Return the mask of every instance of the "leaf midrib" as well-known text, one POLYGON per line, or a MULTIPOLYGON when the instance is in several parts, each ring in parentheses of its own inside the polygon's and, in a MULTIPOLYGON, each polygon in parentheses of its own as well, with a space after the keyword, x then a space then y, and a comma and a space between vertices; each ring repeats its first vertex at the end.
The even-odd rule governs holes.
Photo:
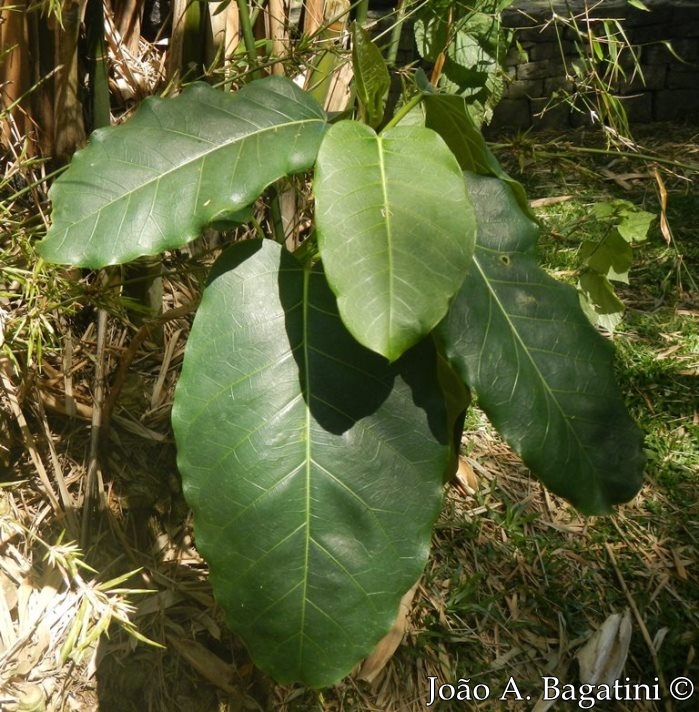
POLYGON ((392 340, 393 325, 394 297, 394 279, 393 246, 391 236, 391 217, 389 199, 388 195, 383 143, 382 137, 377 135, 378 162, 380 174, 383 201, 382 212, 382 216, 385 226, 385 231, 387 246, 388 298, 386 340, 386 345, 390 344, 392 340))
MULTIPOLYGON (((565 413, 555 395, 555 391, 551 389, 538 366, 532 357, 518 330, 509 315, 497 293, 491 286, 490 282, 478 259, 478 252, 481 248, 477 247, 474 256, 474 262, 493 300, 497 305, 521 350, 526 356, 540 381, 550 401, 554 403, 568 430, 577 444, 582 457, 588 465, 590 472, 594 473, 596 469, 588 456, 587 452, 565 413)), ((518 380, 520 368, 515 376, 518 380)), ((549 422, 547 423, 546 433, 548 434, 549 422)), ((488 329, 491 324, 489 319, 488 329)))
MULTIPOLYGON (((130 199, 135 194, 146 189, 152 185, 159 183, 172 173, 180 170, 184 170, 198 161, 202 161, 220 150, 225 150, 243 142, 255 138, 259 138, 268 132, 275 132, 280 129, 315 123, 325 123, 321 118, 306 118, 302 120, 295 120, 287 123, 264 127, 258 127, 258 130, 248 133, 243 136, 237 136, 221 143, 215 144, 208 142, 211 146, 210 150, 202 152, 190 159, 178 164, 163 172, 159 172, 152 178, 139 184, 136 188, 122 193, 108 202, 101 204, 98 209, 86 214, 78 221, 70 222, 62 229, 66 232, 94 219, 99 223, 99 217, 103 211, 125 199, 130 199)), ((127 165, 142 168, 148 167, 130 161, 127 165)), ((160 127, 160 131, 169 132, 175 131, 173 129, 160 127)), ((195 137, 199 140, 206 141, 205 137, 195 137)), ((156 186, 156 195, 160 186, 156 186)), ((241 208, 246 206, 241 204, 241 208)), ((189 138, 193 137, 190 133, 189 138)))
POLYGON ((303 660, 306 620, 308 597, 309 569, 311 538, 310 526, 311 486, 311 472, 312 454, 311 450, 310 373, 309 323, 309 303, 310 269, 305 265, 303 269, 302 330, 302 336, 304 363, 304 383, 305 425, 305 524, 304 557, 300 630, 299 641, 299 660, 303 660))

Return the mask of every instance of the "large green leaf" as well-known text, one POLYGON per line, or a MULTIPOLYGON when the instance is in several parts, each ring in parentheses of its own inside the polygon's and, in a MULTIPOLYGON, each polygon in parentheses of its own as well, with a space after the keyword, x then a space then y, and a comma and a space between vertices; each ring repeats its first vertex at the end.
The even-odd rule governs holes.
POLYGON ((537 235, 536 225, 521 212, 510 188, 497 179, 467 175, 469 190, 477 208, 479 230, 473 268, 438 331, 451 364, 477 393, 478 401, 500 433, 544 483, 586 513, 604 513, 635 495, 642 481, 644 461, 641 434, 629 416, 614 378, 612 348, 586 320, 574 289, 553 279, 537 266, 532 253, 537 235))
POLYGON ((370 128, 355 121, 343 121, 331 127, 323 140, 316 165, 315 188, 318 242, 330 286, 337 296, 340 313, 346 326, 359 342, 393 361, 432 330, 445 314, 449 302, 463 280, 472 255, 475 238, 475 218, 457 161, 437 133, 423 127, 396 127, 378 135, 370 128))
POLYGON ((94 132, 86 149, 76 153, 68 170, 55 183, 50 194, 54 206, 51 229, 39 246, 39 253, 49 261, 94 267, 130 261, 140 256, 177 248, 194 239, 209 222, 230 219, 257 198, 264 188, 282 176, 307 169, 313 164, 326 125, 324 111, 291 81, 275 76, 251 83, 233 95, 202 84, 195 84, 173 99, 151 98, 145 101, 133 117, 122 125, 94 132))
POLYGON ((425 125, 440 134, 456 157, 462 170, 485 175, 492 175, 506 182, 512 188, 523 211, 533 218, 523 186, 505 172, 487 145, 480 129, 476 126, 470 113, 465 99, 459 96, 426 92, 422 103, 425 115, 425 125))
POLYGON ((402 594, 416 581, 426 561, 432 525, 440 508, 442 474, 450 459, 446 412, 436 376, 436 354, 429 338, 394 364, 357 344, 338 317, 334 298, 320 269, 304 269, 295 257, 269 240, 235 244, 217 261, 194 322, 175 399, 173 420, 185 495, 194 512, 196 545, 209 563, 215 595, 226 612, 229 625, 243 636, 256 663, 280 681, 298 680, 316 688, 331 684, 347 673, 392 626, 402 594))

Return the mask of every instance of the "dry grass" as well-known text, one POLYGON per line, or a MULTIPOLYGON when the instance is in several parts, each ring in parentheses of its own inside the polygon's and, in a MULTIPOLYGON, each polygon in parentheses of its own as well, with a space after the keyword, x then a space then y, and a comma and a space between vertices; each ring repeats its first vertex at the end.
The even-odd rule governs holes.
MULTIPOLYGON (((0 275, 8 340, 0 395, 0 597, 0 710, 219 712, 255 709, 406 712, 425 709, 430 676, 449 683, 462 678, 490 686, 488 701, 440 705, 440 709, 529 709, 540 696, 542 675, 554 675, 567 682, 577 681, 576 654, 610 614, 631 610, 634 631, 624 673, 632 682, 665 685, 681 674, 699 682, 696 648, 699 641, 699 513, 694 466, 670 470, 663 458, 697 464, 695 434, 699 413, 691 392, 673 418, 673 448, 651 463, 648 483, 634 502, 609 519, 584 519, 536 482, 478 414, 472 414, 464 441, 465 475, 447 489, 443 512, 435 532, 432 557, 420 582, 404 643, 371 686, 353 677, 319 694, 294 686, 277 686, 253 668, 240 642, 226 630, 208 584, 205 565, 193 547, 190 521, 177 474, 168 415, 201 276, 208 260, 205 252, 199 271, 173 255, 167 257, 162 344, 134 325, 114 289, 99 287, 76 275, 45 276, 70 294, 71 311, 58 311, 56 299, 29 307, 22 282, 0 275), (497 700, 511 676, 531 703, 497 700), (105 409, 95 417, 97 366, 107 378, 105 409), (27 354, 27 342, 45 335, 41 369, 27 354), (38 325, 34 331, 13 332, 21 316, 38 325), (109 314, 103 326, 104 347, 98 350, 99 309, 109 314), (91 437, 93 421, 103 429, 97 442, 91 437)), ((699 372, 683 331, 664 332, 666 347, 653 353, 665 363, 682 362, 669 376, 677 382, 683 371, 699 372)), ((663 703, 620 702, 602 709, 689 709, 665 696, 663 703)), ((656 394, 647 383, 631 381, 638 417, 656 394)), ((12 219, 3 213, 1 253, 8 255, 12 219)), ((696 296, 683 296, 686 321, 698 320, 696 296)), ((543 166, 537 178, 568 192, 543 166)), ((12 246, 12 262, 29 269, 28 258, 12 246)), ((536 155, 529 167, 546 165, 536 155)), ((639 312, 649 305, 638 298, 639 312)))
MULTIPOLYGON (((192 547, 190 523, 179 487, 167 417, 188 328, 185 316, 165 322, 162 347, 146 341, 137 349, 101 455, 100 499, 90 522, 89 543, 82 558, 67 544, 60 544, 60 533, 82 509, 88 463, 95 338, 92 320, 79 333, 73 325, 71 362, 46 360, 42 374, 21 384, 16 372, 6 371, 2 406, 14 439, 10 484, 0 490, 0 685, 3 709, 26 709, 27 700, 41 699, 46 710, 236 710, 241 709, 406 711, 424 709, 431 675, 446 683, 463 678, 490 686, 492 696, 513 675, 522 694, 537 699, 543 674, 576 681, 575 653, 610 614, 632 608, 635 631, 625 673, 634 682, 668 681, 681 673, 697 679, 697 540, 699 533, 696 499, 688 488, 685 506, 673 501, 650 482, 636 500, 610 519, 585 520, 541 487, 480 417, 473 415, 464 442, 465 459, 472 472, 447 489, 444 511, 435 532, 433 554, 421 581, 404 643, 372 686, 351 678, 323 694, 274 685, 253 669, 240 643, 226 631, 206 581, 206 567, 192 547), (19 392, 24 424, 9 400, 19 392), (134 639, 132 626, 159 646, 134 639), (125 581, 108 582, 131 573, 125 581)), ((113 374, 138 331, 118 314, 108 320, 105 372, 113 374)), ((173 279, 166 290, 168 308, 192 302, 194 285, 173 279)), ((499 709, 507 706, 492 699, 466 708, 499 709)), ((614 709, 648 709, 637 703, 618 704, 614 709)))

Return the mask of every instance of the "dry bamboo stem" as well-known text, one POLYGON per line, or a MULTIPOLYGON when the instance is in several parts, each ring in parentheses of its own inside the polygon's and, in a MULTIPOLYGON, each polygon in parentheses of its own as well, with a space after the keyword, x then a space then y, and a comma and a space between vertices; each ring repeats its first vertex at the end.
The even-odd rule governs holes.
MULTIPOLYGON (((272 43, 272 59, 279 60, 286 54, 287 48, 287 23, 289 4, 284 0, 269 0, 267 10, 269 21, 270 35, 272 43)), ((271 67, 271 73, 280 76, 285 74, 284 66, 281 61, 276 61, 271 67)))
POLYGON ((89 458, 84 497, 81 537, 81 548, 86 551, 89 541, 91 516, 96 504, 100 505, 100 496, 103 490, 103 486, 99 464, 99 447, 102 422, 102 406, 104 398, 104 368, 107 314, 104 309, 100 309, 98 313, 97 345, 91 433, 89 458))
POLYGON ((305 5, 305 14, 303 31, 305 35, 310 36, 314 34, 322 26, 324 19, 324 0, 306 0, 305 5))
POLYGON ((0 380, 7 397, 13 415, 20 429, 26 447, 42 484, 46 497, 57 516, 61 517, 64 512, 53 489, 46 470, 38 450, 35 439, 24 416, 17 396, 17 392, 12 380, 12 368, 8 359, 4 358, 0 360, 0 380))

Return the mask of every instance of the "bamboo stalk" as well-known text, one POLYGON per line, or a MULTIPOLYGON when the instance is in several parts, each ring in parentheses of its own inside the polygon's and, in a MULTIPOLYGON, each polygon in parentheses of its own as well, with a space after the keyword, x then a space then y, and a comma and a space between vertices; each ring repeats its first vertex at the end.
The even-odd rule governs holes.
POLYGON ((239 47, 240 41, 240 31, 239 10, 236 2, 231 2, 221 11, 219 0, 209 0, 208 5, 208 28, 205 61, 209 71, 213 69, 218 71, 223 77, 223 90, 230 90, 234 72, 233 59, 239 47))
POLYGON ((324 0, 307 0, 304 4, 305 10, 303 32, 306 36, 311 36, 316 33, 323 23, 324 17, 324 0))
POLYGON ((55 123, 54 146, 54 157, 61 163, 67 162, 76 150, 85 143, 86 137, 81 103, 79 98, 78 55, 77 49, 82 6, 78 2, 73 2, 62 9, 63 28, 57 28, 56 66, 61 68, 57 74, 54 117, 55 123))
POLYGON ((0 105, 5 107, 14 106, 9 112, 9 116, 0 122, 0 141, 7 146, 12 142, 11 120, 20 136, 26 135, 27 129, 24 112, 17 102, 30 88, 28 29, 24 12, 20 12, 16 3, 12 0, 0 0, 0 50, 2 57, 0 64, 0 105))
POLYGON ((341 39, 346 28, 350 7, 350 0, 329 0, 325 8, 325 14, 323 26, 318 35, 321 45, 328 48, 321 50, 314 60, 306 81, 306 89, 321 105, 325 106, 334 93, 334 87, 336 76, 342 62, 338 54, 338 43, 341 39))
MULTIPOLYGON (((267 12, 269 24, 271 43, 272 41, 271 54, 273 60, 280 60, 287 52, 287 23, 289 6, 287 0, 268 0, 267 12)), ((271 73, 277 75, 284 75, 285 71, 282 61, 275 61, 271 66, 271 73)))
POLYGON ((401 35, 405 16, 405 4, 404 0, 397 0, 395 11, 395 21, 391 29, 389 44, 387 52, 386 61, 387 65, 391 67, 395 65, 400 44, 401 35))
POLYGON ((115 0, 113 12, 115 25, 123 41, 130 53, 135 55, 138 53, 141 28, 141 12, 143 3, 139 0, 115 0))
POLYGON ((199 3, 186 0, 173 0, 172 11, 172 29, 167 58, 167 76, 168 80, 185 73, 192 73, 196 76, 201 75, 205 49, 202 32, 202 11, 199 3))
POLYGON ((87 0, 87 4, 85 21, 87 34, 89 74, 92 108, 92 129, 102 128, 110 125, 111 121, 110 102, 107 67, 107 57, 104 30, 105 19, 104 14, 104 8, 102 0, 87 0))
POLYGON ((225 14, 226 18, 226 42, 225 51, 227 59, 231 57, 239 45, 240 25, 239 11, 237 5, 231 3, 228 7, 225 14))
POLYGON ((253 30, 253 26, 247 0, 237 0, 239 12, 239 20, 246 52, 250 65, 250 69, 253 70, 253 77, 257 75, 258 59, 256 49, 256 44, 253 30))
POLYGON ((80 543, 83 550, 88 548, 91 533, 90 529, 93 513, 103 508, 103 499, 104 487, 99 458, 99 448, 102 424, 102 411, 104 400, 105 371, 104 367, 107 317, 107 312, 103 309, 99 309, 98 314, 97 341, 97 349, 95 365, 94 392, 89 455, 84 494, 80 543))
POLYGON ((167 52, 166 70, 168 82, 179 74, 182 62, 182 58, 184 39, 184 18, 187 4, 187 0, 173 0, 171 8, 172 18, 172 27, 167 52))
POLYGON ((230 4, 223 12, 217 12, 220 2, 210 1, 207 4, 207 10, 206 14, 207 22, 205 61, 208 70, 225 68, 226 60, 226 38, 227 10, 234 6, 230 4))
POLYGON ((37 88, 32 91, 30 105, 32 118, 37 128, 37 144, 42 155, 49 156, 53 154, 55 123, 55 112, 54 97, 55 93, 57 68, 55 62, 55 47, 58 35, 50 25, 50 20, 46 21, 37 13, 27 13, 26 17, 29 30, 30 44, 34 49, 34 59, 33 66, 29 69, 32 73, 32 85, 37 88))
POLYGON ((360 0, 356 5, 356 12, 355 19, 358 25, 365 25, 367 20, 369 5, 369 0, 360 0))

